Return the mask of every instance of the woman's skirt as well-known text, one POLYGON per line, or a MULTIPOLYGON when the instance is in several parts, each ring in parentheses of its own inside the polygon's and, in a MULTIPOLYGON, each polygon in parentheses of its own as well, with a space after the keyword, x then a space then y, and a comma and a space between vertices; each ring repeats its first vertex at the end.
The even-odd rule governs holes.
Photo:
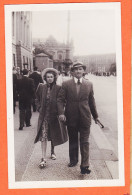
POLYGON ((39 137, 39 141, 50 141, 51 140, 50 135, 50 131, 49 124, 47 120, 44 120, 41 127, 41 132, 39 137))

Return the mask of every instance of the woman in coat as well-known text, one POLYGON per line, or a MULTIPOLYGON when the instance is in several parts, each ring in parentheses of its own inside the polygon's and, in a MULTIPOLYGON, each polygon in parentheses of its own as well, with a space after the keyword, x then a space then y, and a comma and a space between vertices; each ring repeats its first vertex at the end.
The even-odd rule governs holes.
POLYGON ((57 96, 60 89, 60 86, 56 85, 56 83, 58 72, 56 69, 52 68, 46 68, 44 72, 44 79, 46 82, 46 84, 39 84, 39 85, 36 92, 37 101, 37 105, 39 113, 37 135, 35 139, 35 143, 41 140, 42 157, 41 161, 39 165, 40 168, 44 168, 46 165, 46 156, 47 140, 51 141, 51 159, 55 160, 56 156, 54 150, 54 146, 56 146, 65 143, 68 139, 67 133, 66 129, 64 125, 60 125, 61 122, 58 121, 57 101, 57 96))

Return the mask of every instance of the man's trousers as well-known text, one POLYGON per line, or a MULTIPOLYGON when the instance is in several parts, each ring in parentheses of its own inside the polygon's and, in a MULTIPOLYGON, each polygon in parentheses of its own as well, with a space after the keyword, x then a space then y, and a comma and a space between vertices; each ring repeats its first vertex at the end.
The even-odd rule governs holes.
POLYGON ((79 143, 80 142, 81 161, 81 167, 85 167, 89 166, 89 141, 90 127, 83 127, 79 126, 75 127, 68 126, 69 142, 69 153, 70 161, 71 163, 75 163, 75 165, 78 161, 79 143), (80 140, 78 139, 79 135, 80 132, 80 140))
POLYGON ((20 122, 20 127, 23 127, 25 122, 27 127, 29 124, 30 126, 31 112, 31 102, 27 102, 19 101, 19 112, 20 110, 19 114, 20 122))

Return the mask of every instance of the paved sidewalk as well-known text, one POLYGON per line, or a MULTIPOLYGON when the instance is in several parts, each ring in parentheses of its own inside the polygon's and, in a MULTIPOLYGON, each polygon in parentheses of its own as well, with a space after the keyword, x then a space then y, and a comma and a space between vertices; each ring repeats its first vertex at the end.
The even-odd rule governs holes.
POLYGON ((33 143, 36 135, 36 129, 37 125, 38 113, 33 113, 32 120, 32 126, 27 128, 25 127, 23 131, 18 130, 19 125, 18 122, 19 121, 18 116, 18 108, 15 115, 15 161, 16 177, 16 181, 48 181, 71 180, 84 180, 84 179, 88 180, 105 179, 118 179, 118 160, 117 155, 113 147, 104 132, 93 122, 91 129, 90 140, 90 165, 91 173, 88 175, 80 175, 80 159, 77 166, 72 168, 66 167, 69 161, 68 146, 68 142, 62 145, 55 147, 55 151, 57 156, 57 160, 52 160, 50 157, 50 142, 48 142, 47 153, 47 167, 42 170, 38 167, 41 157, 41 147, 40 142, 36 144, 33 143))

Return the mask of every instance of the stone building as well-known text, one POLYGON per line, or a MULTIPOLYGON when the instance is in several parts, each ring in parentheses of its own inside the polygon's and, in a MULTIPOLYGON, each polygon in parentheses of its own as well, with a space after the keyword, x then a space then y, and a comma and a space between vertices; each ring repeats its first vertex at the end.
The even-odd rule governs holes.
POLYGON ((35 57, 35 66, 39 68, 37 69, 42 72, 43 70, 43 69, 51 67, 50 68, 54 67, 53 66, 53 60, 49 58, 49 56, 43 53, 39 53, 41 54, 37 54, 35 57))
POLYGON ((112 53, 114 54, 110 54, 94 55, 90 55, 80 56, 76 56, 75 55, 74 60, 77 60, 78 58, 78 60, 83 62, 86 66, 87 68, 87 72, 96 73, 102 74, 103 73, 109 73, 110 69, 113 63, 114 64, 116 65, 116 54, 112 53))
POLYGON ((30 70, 32 70, 33 66, 32 46, 32 36, 31 31, 32 13, 30 12, 12 12, 12 62, 13 66, 20 67, 21 71, 24 68, 26 68, 30 70))
POLYGON ((53 56, 53 60, 58 60, 62 61, 66 59, 66 50, 69 49, 70 51, 70 57, 72 60, 73 56, 73 47, 72 42, 68 47, 67 44, 63 43, 60 43, 55 40, 51 35, 46 41, 45 43, 45 47, 48 52, 53 56))
POLYGON ((71 43, 68 45, 64 43, 60 43, 53 38, 55 37, 49 36, 48 38, 44 40, 45 39, 34 39, 33 43, 33 47, 36 48, 40 48, 41 45, 41 49, 46 51, 50 56, 52 56, 53 63, 53 67, 59 70, 63 65, 63 63, 67 56, 67 49, 69 52, 69 57, 72 61, 73 57, 73 44, 71 40, 71 43))

